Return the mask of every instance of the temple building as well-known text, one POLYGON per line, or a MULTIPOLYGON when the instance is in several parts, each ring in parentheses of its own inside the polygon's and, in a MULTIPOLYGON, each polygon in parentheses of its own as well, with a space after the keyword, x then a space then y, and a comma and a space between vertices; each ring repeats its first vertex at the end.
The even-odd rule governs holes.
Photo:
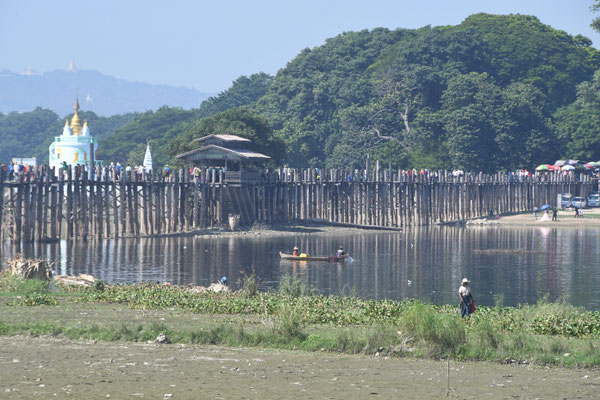
POLYGON ((92 164, 97 165, 102 165, 102 161, 95 159, 96 144, 97 142, 96 138, 92 137, 86 119, 82 125, 78 112, 80 107, 77 98, 74 106, 75 112, 71 120, 70 125, 67 117, 64 128, 61 136, 56 136, 54 141, 49 148, 49 163, 50 167, 55 167, 55 171, 59 171, 64 161, 67 165, 74 166, 78 165, 90 167, 92 164))

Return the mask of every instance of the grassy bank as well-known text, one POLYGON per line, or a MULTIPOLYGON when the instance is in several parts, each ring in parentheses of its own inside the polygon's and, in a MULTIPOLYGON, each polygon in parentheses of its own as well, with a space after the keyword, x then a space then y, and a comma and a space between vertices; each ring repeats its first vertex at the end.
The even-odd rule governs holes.
POLYGON ((0 280, 0 335, 22 334, 59 336, 109 341, 151 341, 164 332, 173 343, 221 344, 231 346, 252 346, 323 351, 426 357, 450 357, 463 360, 487 360, 503 362, 526 362, 572 366, 600 366, 600 313, 587 311, 564 304, 543 303, 515 308, 507 307, 482 307, 468 320, 461 319, 455 306, 438 306, 412 301, 375 301, 356 298, 314 295, 297 281, 286 280, 278 293, 259 293, 250 277, 241 291, 230 293, 193 293, 183 288, 149 284, 127 285, 97 285, 93 288, 50 288, 38 281, 0 280))

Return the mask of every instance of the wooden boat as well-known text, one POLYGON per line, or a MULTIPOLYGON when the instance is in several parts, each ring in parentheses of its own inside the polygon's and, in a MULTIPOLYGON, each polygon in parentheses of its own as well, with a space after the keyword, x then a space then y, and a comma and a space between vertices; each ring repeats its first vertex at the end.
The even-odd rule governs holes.
POLYGON ((319 261, 338 262, 343 261, 346 257, 346 255, 340 256, 341 257, 333 256, 328 257, 326 256, 320 257, 310 256, 302 257, 284 253, 283 252, 279 252, 281 259, 287 260, 308 261, 319 261))

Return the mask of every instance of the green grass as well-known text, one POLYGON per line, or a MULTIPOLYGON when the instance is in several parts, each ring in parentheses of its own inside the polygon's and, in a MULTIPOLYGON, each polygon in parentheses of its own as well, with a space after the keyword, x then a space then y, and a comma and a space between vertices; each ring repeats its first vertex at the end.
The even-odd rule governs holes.
POLYGON ((439 358, 449 356, 460 360, 518 361, 569 366, 600 366, 600 313, 567 305, 543 302, 517 307, 482 307, 469 319, 460 319, 455 306, 438 306, 411 300, 401 302, 364 300, 359 298, 314 295, 298 282, 284 280, 280 293, 255 292, 253 278, 249 278, 249 289, 234 293, 192 293, 182 288, 151 284, 125 285, 104 285, 92 288, 76 288, 51 290, 38 282, 0 282, 0 335, 24 334, 58 336, 109 341, 153 341, 159 333, 165 333, 173 343, 218 344, 232 346, 253 346, 351 353, 403 355, 439 358), (121 319, 116 318, 122 313, 127 315, 121 319))
POLYGON ((51 283, 47 281, 36 279, 23 279, 12 276, 2 276, 0 280, 0 296, 29 295, 39 293, 47 292, 51 283))

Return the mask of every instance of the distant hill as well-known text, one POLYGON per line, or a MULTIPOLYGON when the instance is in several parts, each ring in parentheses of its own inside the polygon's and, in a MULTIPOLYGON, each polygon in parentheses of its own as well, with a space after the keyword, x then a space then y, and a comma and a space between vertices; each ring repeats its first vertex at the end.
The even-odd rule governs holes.
POLYGON ((99 115, 105 116, 157 109, 162 106, 179 107, 186 109, 197 108, 212 93, 203 93, 191 88, 178 87, 125 81, 91 70, 72 71, 62 70, 57 70, 40 74, 31 73, 27 74, 20 74, 5 70, 0 72, 0 112, 7 113, 16 111, 21 112, 31 111, 38 107, 52 110, 62 116, 71 113, 76 93, 79 92, 79 98, 82 109, 89 110, 99 115))

